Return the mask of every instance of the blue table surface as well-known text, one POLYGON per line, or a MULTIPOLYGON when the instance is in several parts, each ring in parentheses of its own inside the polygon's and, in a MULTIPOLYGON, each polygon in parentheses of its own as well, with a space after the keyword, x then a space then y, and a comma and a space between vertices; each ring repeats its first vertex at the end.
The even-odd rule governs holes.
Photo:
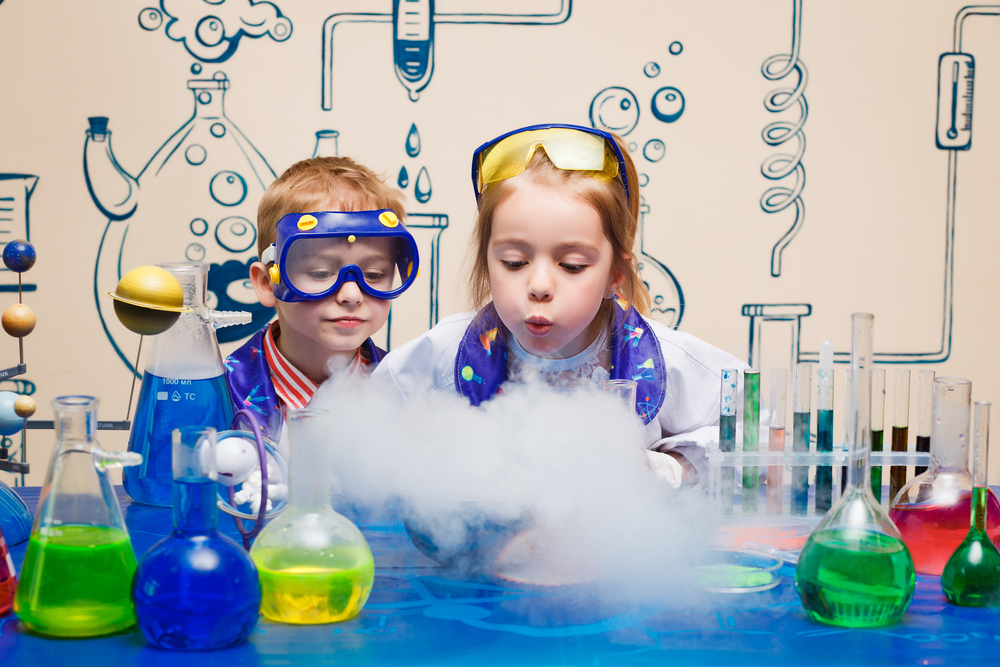
MULTIPOLYGON (((11 612, 0 618, 0 665, 180 665, 193 660, 199 665, 573 665, 592 667, 674 664, 731 665, 747 661, 771 665, 1000 664, 1000 609, 959 608, 946 603, 937 577, 918 575, 914 598, 901 624, 878 629, 852 630, 821 625, 806 618, 794 586, 794 567, 784 566, 780 585, 770 591, 740 595, 708 594, 698 602, 643 604, 598 597, 584 586, 531 587, 491 578, 464 579, 421 555, 412 545, 392 508, 376 519, 344 512, 360 526, 374 553, 376 569, 373 592, 362 612, 349 622, 314 626, 291 626, 262 619, 246 644, 228 650, 191 654, 149 648, 139 630, 110 637, 81 640, 47 639, 28 633, 11 612)), ((136 555, 140 557, 171 528, 171 510, 137 505, 119 488, 119 496, 136 555)), ((37 504, 39 488, 17 488, 33 513, 37 504)), ((220 529, 235 539, 238 535, 229 516, 220 515, 220 529)), ((19 569, 28 543, 10 548, 19 569)))

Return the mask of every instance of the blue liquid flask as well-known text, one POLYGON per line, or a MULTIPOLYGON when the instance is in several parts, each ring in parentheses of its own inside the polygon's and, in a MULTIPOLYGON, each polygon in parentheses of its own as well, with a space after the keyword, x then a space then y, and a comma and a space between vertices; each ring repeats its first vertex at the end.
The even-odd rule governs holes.
POLYGON ((261 587, 256 567, 245 550, 217 530, 215 452, 215 429, 187 426, 172 431, 173 505, 174 529, 170 535, 152 547, 138 565, 132 584, 132 596, 140 628, 149 643, 160 648, 180 650, 209 650, 229 647, 245 641, 257 624, 261 599, 261 587))
POLYGON ((125 469, 123 485, 127 493, 138 503, 168 507, 173 504, 173 476, 171 466, 171 434, 173 429, 185 426, 211 427, 220 430, 228 429, 235 414, 225 379, 223 362, 214 330, 216 326, 240 321, 239 314, 249 318, 249 314, 217 313, 208 309, 205 301, 208 264, 187 262, 158 265, 177 277, 184 293, 184 303, 193 310, 181 315, 171 328, 153 338, 127 449, 142 454, 143 464, 125 469))

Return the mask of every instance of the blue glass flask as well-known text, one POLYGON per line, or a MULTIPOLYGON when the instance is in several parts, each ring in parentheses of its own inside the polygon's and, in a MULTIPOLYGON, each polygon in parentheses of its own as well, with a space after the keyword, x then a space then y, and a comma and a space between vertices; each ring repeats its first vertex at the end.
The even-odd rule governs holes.
POLYGON ((138 565, 132 584, 132 595, 139 626, 149 643, 160 648, 183 650, 208 650, 228 647, 243 642, 256 627, 261 599, 261 588, 256 567, 246 552, 234 541, 218 532, 216 502, 215 429, 189 426, 172 431, 173 467, 173 508, 174 528, 171 534, 150 549, 138 565))

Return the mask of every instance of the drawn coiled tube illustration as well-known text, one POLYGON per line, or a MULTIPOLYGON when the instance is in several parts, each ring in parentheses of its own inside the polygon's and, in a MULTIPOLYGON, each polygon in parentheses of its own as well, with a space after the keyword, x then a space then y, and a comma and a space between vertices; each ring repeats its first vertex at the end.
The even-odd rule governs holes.
POLYGON ((804 92, 809 77, 806 68, 799 58, 801 39, 801 20, 802 0, 793 0, 793 27, 791 53, 772 56, 763 62, 761 70, 763 76, 772 82, 783 79, 794 72, 798 74, 798 83, 793 87, 783 87, 770 91, 764 99, 764 105, 771 113, 780 113, 797 105, 799 110, 799 117, 796 121, 778 120, 763 127, 762 138, 769 146, 778 147, 793 139, 797 139, 797 145, 794 153, 776 153, 765 159, 761 166, 762 175, 771 180, 782 180, 794 174, 795 180, 791 187, 781 185, 770 188, 763 193, 760 202, 762 209, 769 213, 777 213, 795 205, 795 218, 790 228, 773 247, 771 262, 771 275, 778 278, 781 274, 781 263, 782 253, 798 232, 805 220, 805 206, 801 196, 805 183, 805 168, 801 161, 805 150, 806 142, 802 129, 808 115, 808 106, 804 92))

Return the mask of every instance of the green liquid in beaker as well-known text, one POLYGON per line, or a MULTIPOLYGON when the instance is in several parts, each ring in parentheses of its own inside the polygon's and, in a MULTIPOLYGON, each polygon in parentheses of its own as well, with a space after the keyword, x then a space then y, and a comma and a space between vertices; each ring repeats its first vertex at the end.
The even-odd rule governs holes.
POLYGON ((950 603, 963 606, 995 606, 1000 604, 1000 553, 993 544, 985 530, 985 523, 988 489, 984 487, 973 487, 973 525, 966 537, 947 562, 941 577, 942 589, 950 603))
POLYGON ((50 526, 45 537, 34 531, 30 538, 15 600, 15 610, 22 622, 30 629, 41 634, 64 637, 82 637, 104 635, 126 630, 137 623, 129 591, 136 562, 127 534, 119 529, 101 526, 77 525, 50 526))
POLYGON ((830 529, 814 533, 801 553, 796 573, 796 585, 805 608, 814 620, 845 627, 873 627, 893 623, 901 618, 912 597, 915 575, 911 559, 902 541, 882 533, 852 529, 830 529))

